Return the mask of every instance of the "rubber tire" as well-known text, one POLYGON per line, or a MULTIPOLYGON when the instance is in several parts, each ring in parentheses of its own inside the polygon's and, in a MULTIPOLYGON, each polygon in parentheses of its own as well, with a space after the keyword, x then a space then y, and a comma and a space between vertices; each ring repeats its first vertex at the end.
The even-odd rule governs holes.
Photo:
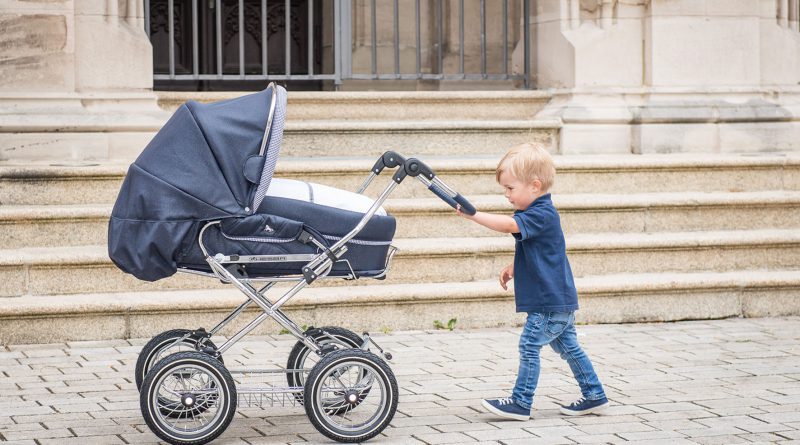
MULTIPOLYGON (((349 343, 351 348, 357 348, 361 346, 363 338, 354 332, 344 328, 333 326, 318 328, 329 335, 345 343, 349 343)), ((298 341, 291 350, 287 362, 286 369, 304 369, 305 360, 311 352, 308 348, 302 341, 298 341)), ((302 376, 297 373, 287 372, 287 382, 290 387, 302 387, 303 383, 302 376)), ((295 394, 297 401, 302 405, 303 401, 299 394, 295 394)), ((323 336, 321 334, 313 338, 319 342, 323 336)))
POLYGON ((222 363, 207 354, 193 351, 171 354, 159 361, 148 373, 143 383, 140 393, 140 407, 144 420, 152 432, 165 442, 175 445, 201 445, 212 441, 224 432, 231 422, 235 414, 238 399, 234 380, 229 372, 222 363), (186 439, 174 437, 160 429, 157 421, 152 414, 150 402, 154 384, 164 373, 172 372, 169 370, 181 366, 181 362, 189 362, 203 366, 207 372, 215 374, 222 383, 223 399, 228 403, 223 407, 224 415, 217 421, 217 425, 203 436, 186 439))
POLYGON ((344 443, 355 443, 367 441, 381 433, 390 423, 396 412, 399 395, 398 385, 394 374, 386 362, 373 353, 359 349, 346 349, 333 352, 324 356, 312 369, 308 377, 308 383, 304 389, 304 400, 317 400, 314 396, 318 386, 324 383, 322 377, 327 374, 329 370, 342 362, 355 361, 369 364, 376 372, 383 381, 388 394, 391 398, 378 425, 366 433, 353 436, 344 436, 328 428, 321 420, 321 410, 326 409, 314 403, 305 404, 306 413, 313 426, 322 434, 333 440, 344 443))
MULTIPOLYGON (((193 331, 186 329, 175 329, 160 333, 152 338, 142 349, 137 359, 135 370, 135 381, 137 390, 140 390, 146 374, 155 365, 157 361, 152 359, 153 353, 164 347, 164 345, 169 344, 181 338, 186 334, 193 331)), ((196 338, 188 337, 184 343, 188 345, 191 343, 193 348, 197 343, 196 338)), ((216 345, 209 339, 206 344, 216 349, 216 345)), ((217 359, 222 362, 222 356, 217 359)))
MULTIPOLYGON (((147 373, 156 363, 154 356, 167 345, 183 337, 193 331, 186 329, 173 329, 175 330, 166 331, 153 337, 142 349, 137 359, 135 370, 135 379, 138 391, 140 389, 143 381, 147 373)), ((182 344, 193 347, 197 344, 197 338, 188 337, 182 344)), ((200 414, 204 412, 206 408, 199 404, 194 410, 194 414, 200 414)), ((208 338, 206 344, 216 349, 216 345, 208 338)), ((218 360, 222 362, 222 356, 218 356, 218 360)), ((192 352, 190 351, 175 351, 178 352, 192 352)))

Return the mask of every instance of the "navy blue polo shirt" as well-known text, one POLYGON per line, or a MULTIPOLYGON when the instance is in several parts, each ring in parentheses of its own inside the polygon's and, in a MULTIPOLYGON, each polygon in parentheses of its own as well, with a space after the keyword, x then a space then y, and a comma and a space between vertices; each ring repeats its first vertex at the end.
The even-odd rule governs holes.
POLYGON ((571 312, 578 309, 577 294, 570 265, 566 255, 565 241, 558 213, 552 202, 550 193, 537 198, 525 211, 516 210, 513 216, 521 232, 512 234, 517 239, 514 262, 514 287, 517 312, 571 312))

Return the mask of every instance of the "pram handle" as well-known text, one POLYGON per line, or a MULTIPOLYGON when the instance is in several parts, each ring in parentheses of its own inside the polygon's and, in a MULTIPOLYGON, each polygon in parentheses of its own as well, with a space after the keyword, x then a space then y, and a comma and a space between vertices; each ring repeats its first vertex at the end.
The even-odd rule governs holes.
POLYGON ((357 192, 362 194, 373 179, 386 168, 393 168, 400 167, 393 176, 393 181, 399 185, 407 176, 415 177, 421 182, 433 193, 449 205, 455 209, 460 206, 461 211, 468 215, 474 215, 476 211, 475 207, 464 197, 451 189, 448 185, 444 183, 428 165, 416 158, 406 158, 395 151, 387 151, 378 159, 372 168, 370 175, 357 192))
POLYGON ((473 215, 476 213, 476 209, 468 200, 458 193, 457 193, 452 197, 438 187, 435 183, 431 183, 428 189, 456 210, 460 205, 460 210, 467 215, 473 215))

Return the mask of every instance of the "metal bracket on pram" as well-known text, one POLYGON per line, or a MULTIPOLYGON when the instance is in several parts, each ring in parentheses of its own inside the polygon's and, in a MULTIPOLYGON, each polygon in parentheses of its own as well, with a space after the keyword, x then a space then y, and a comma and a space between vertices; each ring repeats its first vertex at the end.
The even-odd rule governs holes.
POLYGON ((470 202, 443 182, 428 165, 416 158, 405 158, 401 155, 393 151, 387 151, 378 159, 373 167, 369 176, 358 190, 359 194, 363 193, 372 181, 387 167, 391 168, 400 167, 394 174, 392 179, 394 183, 399 184, 408 176, 415 177, 421 182, 433 193, 453 208, 458 208, 466 214, 471 215, 475 214, 476 210, 470 202))

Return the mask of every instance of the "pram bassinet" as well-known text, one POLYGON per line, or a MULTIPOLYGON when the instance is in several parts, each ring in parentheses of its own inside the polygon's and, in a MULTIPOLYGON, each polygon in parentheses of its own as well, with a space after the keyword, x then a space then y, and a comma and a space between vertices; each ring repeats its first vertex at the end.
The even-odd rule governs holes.
MULTIPOLYGON (((205 256, 220 253, 229 256, 275 256, 273 261, 251 263, 237 269, 241 276, 257 277, 299 274, 311 256, 345 236, 365 216, 361 213, 289 198, 266 196, 274 171, 282 139, 286 107, 286 90, 272 85, 264 91, 234 99, 210 104, 202 104, 191 101, 181 106, 130 167, 111 216, 108 238, 109 255, 118 267, 142 280, 153 281, 170 276, 179 268, 203 272, 212 272, 205 256), (318 243, 308 243, 309 233, 318 243)), ((347 251, 332 267, 329 276, 377 277, 384 273, 391 241, 395 231, 395 218, 375 214, 347 245, 347 251)))

